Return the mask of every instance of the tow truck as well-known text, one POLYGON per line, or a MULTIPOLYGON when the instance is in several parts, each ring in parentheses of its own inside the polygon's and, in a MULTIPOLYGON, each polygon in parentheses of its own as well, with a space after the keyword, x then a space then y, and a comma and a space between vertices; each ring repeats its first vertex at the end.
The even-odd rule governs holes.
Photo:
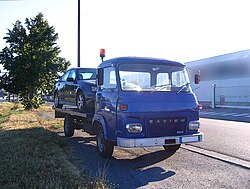
MULTIPOLYGON (((55 118, 64 118, 64 134, 68 137, 73 137, 75 129, 80 129, 92 135, 96 135, 97 149, 101 157, 111 157, 115 146, 130 148, 156 146, 163 146, 166 151, 176 152, 180 148, 181 144, 185 144, 195 142, 201 142, 204 134, 200 132, 199 111, 202 107, 197 101, 195 94, 193 93, 185 65, 181 63, 163 59, 142 57, 120 57, 102 61, 97 70, 97 89, 95 103, 95 112, 83 113, 73 107, 55 108, 55 118)), ((199 83, 200 74, 195 74, 193 80, 195 84, 199 83)), ((99 55, 103 58, 105 54, 103 49, 99 55)))

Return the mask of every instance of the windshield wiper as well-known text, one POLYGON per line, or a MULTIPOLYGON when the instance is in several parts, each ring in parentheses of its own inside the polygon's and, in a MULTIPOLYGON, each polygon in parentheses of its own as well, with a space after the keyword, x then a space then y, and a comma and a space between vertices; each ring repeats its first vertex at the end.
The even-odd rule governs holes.
POLYGON ((180 93, 183 89, 190 85, 190 83, 185 83, 187 84, 182 85, 180 89, 179 88, 179 92, 178 90, 176 94, 180 93))
POLYGON ((155 89, 150 93, 152 93, 159 90, 163 89, 169 86, 171 86, 171 84, 166 84, 162 85, 155 85, 155 89))

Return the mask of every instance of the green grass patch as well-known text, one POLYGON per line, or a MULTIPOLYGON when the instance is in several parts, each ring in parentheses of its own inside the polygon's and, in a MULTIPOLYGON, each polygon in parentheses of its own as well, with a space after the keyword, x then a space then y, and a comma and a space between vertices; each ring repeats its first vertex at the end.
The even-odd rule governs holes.
POLYGON ((87 174, 81 172, 70 162, 70 158, 66 155, 65 151, 70 151, 70 147, 67 142, 66 138, 59 136, 55 131, 63 128, 63 120, 53 118, 53 109, 46 107, 41 108, 43 109, 26 111, 19 107, 19 105, 9 103, 11 104, 0 104, 0 108, 3 114, 0 115, 0 188, 6 189, 9 188, 15 189, 24 188, 61 188, 107 188, 104 184, 97 182, 91 182, 87 174))
POLYGON ((19 114, 22 113, 23 109, 23 107, 22 109, 20 103, 16 103, 4 102, 5 103, 0 103, 0 124, 8 121, 9 116, 14 114, 19 113, 19 114))

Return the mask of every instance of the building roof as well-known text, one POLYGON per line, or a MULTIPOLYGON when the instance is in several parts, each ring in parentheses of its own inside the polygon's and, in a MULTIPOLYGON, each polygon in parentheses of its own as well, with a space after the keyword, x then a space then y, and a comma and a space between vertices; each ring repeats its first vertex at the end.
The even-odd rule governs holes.
POLYGON ((190 66, 197 66, 201 65, 210 64, 221 62, 239 62, 240 59, 249 59, 250 61, 250 49, 246 50, 231 53, 217 56, 212 57, 198 60, 187 62, 186 61, 185 65, 190 66))

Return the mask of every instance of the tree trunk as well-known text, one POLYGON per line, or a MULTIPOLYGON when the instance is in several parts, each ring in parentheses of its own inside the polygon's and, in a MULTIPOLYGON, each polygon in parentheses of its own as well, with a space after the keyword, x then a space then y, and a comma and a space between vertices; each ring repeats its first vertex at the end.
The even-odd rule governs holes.
POLYGON ((33 89, 29 90, 28 99, 28 100, 32 100, 34 96, 34 90, 33 89))

